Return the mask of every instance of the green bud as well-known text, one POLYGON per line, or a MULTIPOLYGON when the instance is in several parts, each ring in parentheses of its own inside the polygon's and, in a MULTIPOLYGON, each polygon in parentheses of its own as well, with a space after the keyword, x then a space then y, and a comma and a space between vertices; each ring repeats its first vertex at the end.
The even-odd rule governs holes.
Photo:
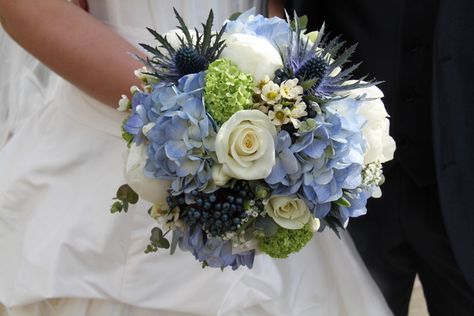
POLYGON ((122 211, 123 210, 123 206, 121 202, 120 201, 116 201, 116 203, 115 201, 111 207, 111 213, 117 213, 122 211))

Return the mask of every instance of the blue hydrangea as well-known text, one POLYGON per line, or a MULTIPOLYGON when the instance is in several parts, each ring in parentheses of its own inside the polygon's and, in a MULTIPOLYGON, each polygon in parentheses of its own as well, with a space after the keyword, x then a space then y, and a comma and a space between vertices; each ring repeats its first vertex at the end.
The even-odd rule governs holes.
POLYGON ((282 129, 277 136, 275 147, 276 155, 275 164, 269 176, 265 180, 273 190, 272 194, 277 195, 293 195, 300 189, 303 180, 302 175, 303 175, 301 165, 296 157, 291 145, 292 145, 291 138, 288 132, 282 129))
POLYGON ((355 190, 348 190, 345 195, 345 197, 350 204, 350 206, 339 206, 339 211, 341 215, 341 219, 344 221, 352 217, 358 217, 366 214, 367 210, 366 208, 367 200, 371 197, 372 193, 371 190, 353 189, 355 190))
POLYGON ((143 126, 152 123, 152 127, 145 136, 149 140, 148 151, 148 159, 145 168, 145 173, 148 177, 164 179, 173 179, 171 187, 172 192, 176 194, 184 192, 188 193, 195 189, 201 190, 205 188, 211 177, 210 167, 212 160, 210 156, 214 151, 214 141, 216 133, 214 124, 207 114, 203 101, 204 73, 186 75, 180 79, 177 86, 168 84, 159 84, 154 87, 152 93, 147 95, 139 95, 141 101, 133 108, 133 112, 126 125, 126 131, 133 131, 138 140, 143 133, 143 126))
MULTIPOLYGON (((365 121, 357 112, 360 105, 359 101, 353 99, 341 98, 327 103, 323 108, 322 113, 315 118, 315 123, 313 127, 295 134, 296 138, 293 144, 288 133, 284 131, 279 133, 276 144, 276 163, 271 173, 265 180, 273 190, 272 194, 279 194, 288 195, 297 193, 300 197, 306 200, 316 216, 322 218, 328 214, 331 209, 331 203, 341 198, 346 190, 354 190, 361 185, 361 172, 363 165, 363 156, 366 144, 362 134, 361 129, 365 121)), ((358 204, 349 209, 342 211, 353 215, 357 213, 358 204)))
POLYGON ((226 241, 219 238, 205 238, 204 234, 200 226, 196 225, 194 228, 187 227, 183 230, 177 231, 178 237, 178 243, 181 250, 191 252, 199 262, 205 262, 208 266, 216 268, 224 268, 228 266, 235 270, 240 266, 246 266, 251 269, 254 261, 255 251, 250 251, 237 254, 232 254, 232 241, 226 241))
POLYGON ((161 104, 155 100, 157 100, 156 92, 159 91, 170 85, 164 84, 159 84, 154 87, 154 93, 151 94, 140 91, 135 92, 131 100, 132 108, 132 112, 124 125, 125 131, 135 136, 134 137, 133 141, 139 145, 143 143, 146 138, 142 130, 145 125, 156 120, 160 114, 161 110, 161 104))
POLYGON ((318 116, 316 127, 311 131, 303 135, 300 142, 294 144, 293 152, 297 152, 304 173, 303 188, 303 194, 305 198, 319 204, 335 201, 341 198, 344 190, 357 188, 361 183, 361 174, 365 144, 362 134, 361 129, 365 121, 357 112, 361 102, 346 98, 330 102, 325 106, 323 114, 318 116))
POLYGON ((254 8, 243 13, 234 21, 227 22, 225 32, 228 34, 241 33, 258 36, 264 38, 273 44, 278 49, 282 51, 287 50, 290 27, 286 21, 278 17, 266 18, 261 15, 255 15, 255 8, 254 8))

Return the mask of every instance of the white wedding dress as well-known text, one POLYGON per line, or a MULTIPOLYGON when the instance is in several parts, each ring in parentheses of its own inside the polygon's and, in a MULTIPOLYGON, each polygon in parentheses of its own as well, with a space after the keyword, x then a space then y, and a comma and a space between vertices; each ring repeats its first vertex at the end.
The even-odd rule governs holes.
MULTIPOLYGON (((110 215, 109 210, 116 188, 125 182, 122 172, 125 146, 120 136, 120 124, 123 114, 94 100, 61 78, 47 89, 53 96, 44 106, 33 107, 0 154, 0 315, 65 316, 226 315, 259 315, 311 316, 345 315, 378 316, 390 314, 382 297, 365 269, 348 238, 338 239, 329 231, 316 235, 307 247, 285 260, 276 260, 264 255, 257 256, 252 270, 242 268, 236 271, 203 268, 190 254, 179 251, 171 257, 166 250, 156 254, 143 254, 153 224, 146 211, 149 205, 139 203, 126 214, 110 215)), ((144 27, 151 26, 163 32, 176 26, 171 7, 176 7, 191 25, 200 25, 212 6, 219 24, 234 11, 241 11, 254 5, 254 1, 212 0, 203 1, 139 0, 131 1, 109 0, 89 0, 90 12, 132 43, 151 41, 144 27)), ((25 97, 27 90, 18 90, 18 95, 25 97)))

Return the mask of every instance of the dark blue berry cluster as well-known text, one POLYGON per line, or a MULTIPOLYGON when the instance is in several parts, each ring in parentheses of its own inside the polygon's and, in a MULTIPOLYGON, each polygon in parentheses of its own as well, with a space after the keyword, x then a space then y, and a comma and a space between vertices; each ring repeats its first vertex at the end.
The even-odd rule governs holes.
POLYGON ((289 79, 289 75, 286 73, 284 69, 277 69, 274 74, 276 74, 275 75, 272 81, 277 84, 281 84, 284 81, 289 79))
POLYGON ((237 181, 233 187, 229 188, 222 188, 210 194, 197 191, 192 191, 187 200, 184 195, 167 198, 170 208, 179 207, 180 211, 180 216, 186 224, 192 227, 198 225, 212 237, 223 237, 228 233, 235 232, 240 226, 245 219, 249 216, 244 207, 245 201, 254 199, 254 194, 249 187, 247 182, 237 181))

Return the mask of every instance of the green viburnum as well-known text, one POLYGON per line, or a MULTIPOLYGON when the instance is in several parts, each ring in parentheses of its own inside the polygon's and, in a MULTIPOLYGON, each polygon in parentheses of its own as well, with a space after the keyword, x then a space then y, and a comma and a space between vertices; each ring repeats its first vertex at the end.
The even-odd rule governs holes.
POLYGON ((204 97, 207 110, 217 122, 222 123, 228 120, 235 112, 246 109, 251 109, 253 102, 253 93, 254 85, 252 75, 241 72, 235 64, 225 59, 218 59, 210 64, 206 73, 204 97))
POLYGON ((277 232, 271 236, 258 238, 258 246, 261 251, 266 253, 270 256, 274 258, 287 258, 289 254, 297 252, 301 249, 310 241, 314 234, 310 227, 307 224, 304 228, 295 230, 286 229, 281 227, 279 227, 277 232))

